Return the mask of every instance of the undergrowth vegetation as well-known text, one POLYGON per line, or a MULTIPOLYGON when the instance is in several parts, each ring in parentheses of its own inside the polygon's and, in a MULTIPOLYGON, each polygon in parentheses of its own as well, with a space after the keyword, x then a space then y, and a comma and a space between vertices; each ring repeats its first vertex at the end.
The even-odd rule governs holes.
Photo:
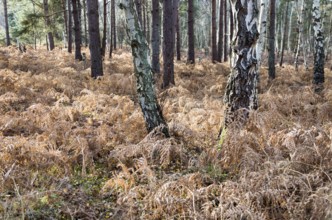
POLYGON ((166 139, 156 130, 148 135, 135 93, 135 81, 130 53, 119 50, 111 60, 105 59, 105 76, 98 80, 90 79, 89 63, 73 61, 73 56, 58 50, 51 52, 29 50, 23 54, 13 48, 1 49, 0 54, 0 219, 214 219, 332 219, 332 89, 332 73, 326 69, 325 91, 316 95, 311 88, 312 70, 295 72, 293 67, 277 68, 277 79, 272 83, 267 82, 267 70, 263 67, 260 81, 259 110, 250 113, 250 119, 245 125, 231 124, 221 149, 217 148, 217 136, 223 116, 222 99, 229 71, 228 64, 213 64, 204 60, 192 67, 180 62, 175 64, 176 85, 166 90, 157 89, 159 101, 171 131, 171 138, 166 139))

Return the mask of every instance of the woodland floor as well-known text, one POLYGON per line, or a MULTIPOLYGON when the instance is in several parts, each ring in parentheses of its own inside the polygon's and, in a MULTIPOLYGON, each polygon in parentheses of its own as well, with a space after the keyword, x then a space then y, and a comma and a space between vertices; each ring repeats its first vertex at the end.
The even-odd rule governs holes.
POLYGON ((223 116, 222 99, 229 71, 229 64, 213 64, 204 60, 194 66, 187 66, 183 61, 175 64, 176 86, 164 91, 158 90, 158 97, 173 137, 166 139, 157 132, 147 134, 141 112, 136 99, 131 53, 118 51, 111 60, 105 59, 105 76, 98 80, 91 80, 89 69, 81 62, 75 62, 73 56, 59 50, 51 52, 29 50, 23 54, 14 48, 0 48, 0 219, 253 219, 332 219, 332 72, 326 68, 325 90, 320 94, 313 93, 311 86, 312 70, 296 72, 292 66, 277 69, 277 78, 271 85, 267 85, 267 70, 263 67, 260 81, 259 110, 251 112, 249 121, 245 126, 234 125, 228 129, 228 134, 221 149, 217 149, 217 135, 223 116))

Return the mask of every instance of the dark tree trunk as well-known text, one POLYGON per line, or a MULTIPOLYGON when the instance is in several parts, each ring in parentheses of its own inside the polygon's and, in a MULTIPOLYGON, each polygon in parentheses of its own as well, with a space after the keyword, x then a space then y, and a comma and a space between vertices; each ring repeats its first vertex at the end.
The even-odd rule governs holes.
MULTIPOLYGON (((48 4, 48 0, 43 0, 44 14, 46 27, 50 29, 51 29, 51 23, 49 15, 48 4)), ((47 33, 49 45, 49 50, 53 50, 54 48, 54 40, 53 35, 51 31, 50 31, 47 33)))
POLYGON ((269 70, 269 79, 272 80, 275 78, 275 30, 276 12, 276 0, 270 0, 270 13, 269 36, 269 56, 268 60, 269 70))
POLYGON ((88 37, 87 28, 86 13, 87 9, 86 8, 86 0, 83 0, 83 14, 84 30, 84 39, 85 45, 87 48, 88 44, 88 37))
POLYGON ((79 60, 80 61, 82 60, 81 47, 81 35, 79 19, 79 14, 77 8, 78 3, 77 1, 79 0, 72 0, 73 12, 74 25, 75 43, 75 59, 79 60))
POLYGON ((113 45, 114 50, 118 49, 117 48, 117 42, 116 27, 116 19, 115 12, 116 14, 115 7, 115 0, 111 0, 112 2, 112 19, 111 23, 113 24, 111 24, 113 35, 112 33, 113 45))
POLYGON ((72 13, 71 4, 71 0, 67 0, 68 6, 68 52, 71 53, 72 53, 72 25, 73 27, 72 22, 72 13))
POLYGON ((101 52, 103 57, 105 57, 106 49, 106 42, 107 20, 107 4, 106 0, 103 0, 103 30, 102 45, 101 52))
POLYGON ((284 23, 285 21, 284 26, 283 35, 281 45, 281 56, 279 65, 282 66, 283 64, 284 53, 284 49, 286 44, 286 40, 288 23, 288 14, 289 2, 286 3, 286 8, 284 16, 284 23))
POLYGON ((96 0, 87 0, 88 18, 88 22, 89 40, 89 46, 91 58, 91 77, 96 78, 103 75, 103 71, 102 60, 100 43, 99 20, 98 5, 98 1, 96 0))
POLYGON ((142 0, 135 0, 135 3, 138 17, 140 25, 141 25, 141 27, 143 26, 142 11, 142 0))
POLYGON ((175 39, 174 12, 174 8, 173 10, 174 4, 174 0, 166 0, 168 1, 164 1, 163 14, 163 60, 164 64, 163 83, 162 88, 166 88, 170 86, 170 84, 171 84, 175 85, 174 76, 174 51, 175 39))
POLYGON ((223 19, 224 21, 223 17, 224 9, 223 9, 224 4, 224 0, 220 0, 220 6, 219 27, 219 33, 218 50, 218 57, 217 61, 220 62, 222 62, 223 54, 223 44, 224 32, 223 19))
POLYGON ((211 41, 212 45, 211 44, 212 54, 212 62, 215 62, 217 59, 217 41, 216 37, 217 33, 216 20, 216 0, 212 0, 212 32, 212 37, 211 41))
POLYGON ((195 45, 194 26, 194 0, 188 0, 188 52, 187 63, 192 64, 196 63, 195 62, 195 45))
POLYGON ((80 31, 80 45, 82 45, 82 9, 81 0, 77 0, 77 5, 78 15, 78 19, 80 31))
POLYGON ((228 26, 227 21, 228 23, 227 16, 227 0, 224 0, 224 62, 227 62, 228 58, 228 37, 227 32, 228 26))
MULTIPOLYGON (((232 44, 234 32, 234 22, 233 18, 234 20, 233 14, 232 7, 230 7, 230 44, 232 44)), ((229 51, 229 55, 231 58, 232 54, 232 50, 229 51)))
POLYGON ((179 18, 180 20, 179 11, 179 0, 176 0, 177 4, 176 9, 177 7, 176 12, 176 18, 175 16, 176 22, 175 20, 176 24, 176 48, 177 60, 180 61, 181 59, 181 39, 180 26, 180 22, 179 18))
MULTIPOLYGON (((63 13, 64 18, 65 28, 65 41, 67 41, 66 43, 68 44, 68 19, 66 7, 66 0, 63 0, 62 2, 62 6, 64 14, 63 13)), ((65 47, 67 46, 65 43, 65 47)))
POLYGON ((237 37, 234 43, 233 48, 234 59, 232 59, 232 71, 228 81, 224 98, 225 106, 225 119, 224 126, 226 127, 235 120, 246 120, 249 114, 249 111, 258 107, 257 98, 257 82, 258 78, 257 69, 256 50, 255 48, 259 35, 256 22, 257 18, 257 14, 256 12, 257 8, 255 0, 237 0, 232 2, 233 6, 235 9, 235 18, 237 21, 237 37))
POLYGON ((157 127, 160 127, 162 132, 164 133, 166 137, 169 137, 168 127, 163 117, 161 109, 158 103, 154 88, 153 79, 153 75, 152 70, 150 65, 149 54, 149 47, 143 33, 140 25, 138 19, 137 15, 134 9, 134 4, 133 0, 126 0, 120 4, 120 8, 124 9, 126 13, 127 27, 129 38, 131 42, 132 51, 134 67, 135 71, 135 75, 137 79, 137 91, 139 103, 142 110, 146 125, 148 131, 150 132, 157 127))
POLYGON ((3 0, 4 8, 5 25, 6 37, 6 46, 9 46, 11 44, 10 41, 9 28, 8 17, 7 8, 8 10, 7 5, 7 0, 3 0))
POLYGON ((313 80, 314 88, 315 92, 319 92, 324 89, 323 88, 324 80, 325 80, 324 75, 325 56, 324 49, 324 38, 322 28, 321 16, 320 5, 320 1, 318 0, 314 0, 312 12, 313 14, 313 18, 314 40, 314 71, 313 80))
POLYGON ((152 49, 152 67, 153 73, 160 73, 160 62, 159 58, 160 52, 160 19, 161 21, 160 13, 159 0, 152 0, 152 37, 151 41, 152 49))

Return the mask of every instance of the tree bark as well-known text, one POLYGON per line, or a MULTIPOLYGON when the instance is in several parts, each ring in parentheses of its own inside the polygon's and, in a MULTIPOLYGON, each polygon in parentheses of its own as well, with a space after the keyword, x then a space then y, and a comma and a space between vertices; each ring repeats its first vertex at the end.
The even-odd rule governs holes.
POLYGON ((142 0, 135 0, 135 3, 138 17, 140 25, 141 25, 141 27, 143 26, 142 11, 142 0))
POLYGON ((68 6, 68 52, 71 53, 72 53, 72 25, 73 27, 72 22, 72 13, 71 4, 71 0, 67 0, 68 6))
POLYGON ((49 50, 53 50, 54 48, 54 41, 53 34, 51 30, 52 29, 51 27, 51 23, 49 15, 48 2, 48 0, 43 0, 44 14, 45 20, 45 24, 48 30, 47 37, 48 35, 49 49, 49 50))
POLYGON ((215 63, 213 62, 217 61, 217 41, 216 37, 217 33, 216 16, 216 0, 212 0, 212 22, 211 20, 212 26, 212 37, 211 41, 212 45, 211 44, 212 54, 212 62, 215 63))
POLYGON ((194 26, 194 0, 188 0, 188 52, 187 63, 192 64, 196 63, 195 62, 195 45, 194 26))
POLYGON ((88 21, 89 41, 90 39, 89 45, 91 60, 91 77, 96 78, 103 75, 103 69, 101 53, 99 29, 99 21, 98 4, 98 0, 87 0, 88 17, 88 21))
POLYGON ((112 33, 113 45, 113 49, 116 50, 117 50, 117 36, 116 32, 117 34, 116 29, 116 17, 115 12, 116 14, 115 5, 115 0, 111 0, 112 2, 112 19, 111 23, 113 24, 111 24, 113 35, 112 33))
POLYGON ((120 8, 125 10, 127 26, 127 30, 132 50, 133 60, 134 65, 135 75, 137 79, 137 91, 139 103, 142 110, 146 125, 148 131, 150 132, 157 127, 161 127, 161 131, 165 134, 166 137, 169 137, 169 133, 167 125, 163 117, 161 109, 158 103, 154 88, 153 80, 153 76, 152 69, 150 63, 149 51, 149 47, 142 31, 134 5, 133 0, 125 0, 120 4, 120 8))
POLYGON ((283 62, 284 55, 284 51, 286 43, 287 30, 288 22, 288 14, 289 4, 291 3, 287 2, 286 5, 286 7, 284 17, 284 22, 283 35, 281 45, 281 54, 279 66, 282 66, 283 62))
POLYGON ((257 18, 256 13, 257 8, 255 0, 233 0, 232 3, 235 10, 234 13, 236 33, 237 38, 236 38, 233 46, 232 71, 228 81, 224 98, 225 108, 225 116, 224 127, 227 128, 227 126, 235 120, 246 120, 249 114, 249 111, 258 107, 257 96, 257 82, 258 78, 257 69, 257 65, 255 45, 259 35, 256 22, 257 18))
POLYGON ((83 0, 83 14, 84 30, 84 39, 85 45, 87 48, 88 44, 88 37, 87 28, 86 13, 87 8, 86 7, 86 0, 83 0))
POLYGON ((295 55, 295 59, 294 63, 295 67, 295 70, 298 71, 299 60, 299 56, 301 48, 303 48, 303 19, 305 0, 301 0, 301 6, 299 7, 297 7, 297 20, 298 36, 296 50, 295 55))
POLYGON ((78 4, 77 0, 72 0, 73 10, 74 25, 75 43, 75 59, 79 60, 80 61, 82 60, 81 47, 81 33, 80 29, 79 16, 77 8, 77 4, 78 4))
POLYGON ((259 38, 256 49, 257 51, 257 56, 258 64, 260 67, 261 63, 261 59, 263 52, 266 33, 267 17, 267 13, 266 11, 267 7, 266 0, 261 0, 260 10, 259 21, 259 26, 258 28, 260 32, 259 38))
POLYGON ((228 35, 227 35, 228 33, 227 20, 228 22, 227 17, 227 0, 224 0, 224 62, 227 62, 228 58, 228 35))
POLYGON ((325 57, 324 50, 324 38, 322 28, 321 17, 320 4, 320 0, 314 0, 313 3, 312 13, 313 17, 314 42, 314 70, 313 81, 315 92, 319 92, 323 89, 324 77, 324 66, 325 62, 324 55, 325 57))
POLYGON ((103 30, 102 45, 101 52, 103 57, 105 57, 106 49, 106 39, 107 23, 107 4, 106 0, 103 0, 103 7, 104 5, 103 10, 103 30))
POLYGON ((162 88, 166 88, 170 86, 170 84, 171 84, 175 85, 174 76, 174 49, 175 41, 174 14, 173 3, 174 5, 174 0, 166 0, 168 1, 164 1, 163 14, 164 15, 163 20, 163 66, 164 64, 163 73, 163 81, 162 88))
POLYGON ((220 0, 219 21, 219 33, 218 50, 218 57, 217 61, 220 62, 222 62, 223 56, 223 46, 224 30, 224 25, 223 27, 224 20, 223 13, 224 15, 224 10, 223 8, 224 4, 224 0, 220 0))
POLYGON ((7 10, 8 10, 7 4, 7 0, 3 0, 4 8, 5 25, 6 39, 6 46, 8 46, 12 43, 10 43, 9 26, 8 19, 8 14, 7 10))
POLYGON ((159 0, 152 0, 152 37, 151 41, 152 51, 152 67, 153 73, 160 73, 160 62, 159 58, 160 50, 160 22, 161 18, 160 17, 160 13, 159 0))
POLYGON ((270 15, 269 34, 269 48, 268 46, 269 52, 268 64, 269 66, 269 79, 271 80, 275 79, 275 30, 276 12, 276 0, 270 0, 270 15))
POLYGON ((62 5, 63 11, 64 21, 65 29, 64 34, 65 32, 64 36, 65 34, 64 39, 64 47, 67 48, 68 38, 68 19, 66 5, 66 0, 62 0, 62 5))
POLYGON ((177 4, 176 17, 176 47, 177 61, 180 61, 181 59, 181 39, 180 24, 179 7, 179 0, 177 0, 177 4))

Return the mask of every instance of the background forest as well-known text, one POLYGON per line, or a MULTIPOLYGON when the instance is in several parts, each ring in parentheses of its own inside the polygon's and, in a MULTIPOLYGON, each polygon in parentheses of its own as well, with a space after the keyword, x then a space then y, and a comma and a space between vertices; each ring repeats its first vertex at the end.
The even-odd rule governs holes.
POLYGON ((163 0, 2 0, 0 11, 0 161, 0 219, 274 219, 332 219, 332 1, 324 0, 163 0))

